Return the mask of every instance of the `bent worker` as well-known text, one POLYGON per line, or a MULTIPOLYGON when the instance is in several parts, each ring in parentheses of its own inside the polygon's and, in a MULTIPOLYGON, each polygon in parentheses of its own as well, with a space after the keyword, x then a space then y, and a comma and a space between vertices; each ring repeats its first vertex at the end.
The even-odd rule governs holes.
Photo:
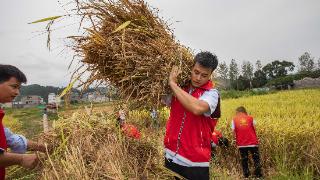
POLYGON ((214 160, 217 146, 219 146, 225 148, 229 147, 229 140, 223 136, 221 132, 217 130, 214 130, 211 137, 211 156, 214 160))
POLYGON ((171 105, 170 115, 166 125, 166 131, 164 140, 165 152, 165 167, 187 179, 209 179, 209 164, 211 157, 211 135, 217 122, 217 120, 220 116, 220 102, 219 93, 210 79, 213 71, 215 70, 218 64, 218 60, 216 56, 209 52, 199 52, 194 59, 194 64, 191 70, 191 79, 190 83, 181 88, 177 83, 177 78, 181 71, 177 67, 173 67, 169 77, 169 85, 173 93, 171 100, 171 102, 169 97, 165 103, 171 105))
POLYGON ((240 153, 241 159, 241 165, 243 170, 243 174, 246 179, 250 176, 250 171, 248 165, 249 157, 248 159, 248 154, 251 153, 254 163, 255 170, 254 173, 257 178, 258 178, 262 177, 261 166, 260 162, 259 145, 258 139, 256 134, 255 125, 256 123, 252 116, 248 115, 246 109, 242 106, 241 106, 236 109, 236 116, 233 118, 232 125, 231 125, 235 135, 236 143, 238 147, 240 153))
POLYGON ((140 139, 141 137, 141 135, 138 129, 134 125, 126 123, 126 113, 124 109, 120 109, 118 113, 117 124, 118 125, 119 125, 121 130, 124 134, 125 136, 136 139, 140 139))
MULTIPOLYGON (((36 154, 23 154, 27 151, 40 151, 45 152, 45 146, 26 139, 25 137, 21 135, 15 134, 8 129, 3 126, 2 121, 5 114, 4 110, 0 108, 0 180, 5 180, 5 168, 9 166, 15 165, 19 165, 25 168, 32 169, 38 164, 38 158, 36 154), (12 151, 6 151, 8 147, 12 151)), ((27 80, 24 74, 17 68, 13 66, 0 64, 0 103, 6 103, 11 102, 15 97, 19 95, 19 91, 22 83, 26 83, 27 80)))

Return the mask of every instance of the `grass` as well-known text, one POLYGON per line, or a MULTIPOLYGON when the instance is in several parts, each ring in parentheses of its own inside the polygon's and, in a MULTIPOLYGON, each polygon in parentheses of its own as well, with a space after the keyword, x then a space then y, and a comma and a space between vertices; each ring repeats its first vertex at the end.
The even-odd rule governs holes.
MULTIPOLYGON (((36 137, 38 135, 43 131, 43 127, 42 122, 43 111, 42 109, 34 108, 24 108, 20 109, 7 109, 6 112, 6 116, 9 116, 15 119, 20 122, 21 126, 21 132, 22 130, 24 136, 31 139, 36 137)), ((58 118, 56 114, 49 114, 48 116, 50 120, 55 120, 58 118)))
MULTIPOLYGON (((9 108, 5 110, 6 114, 4 118, 4 125, 9 128, 10 128, 12 132, 26 136, 29 139, 33 139, 37 137, 42 131, 43 130, 42 125, 42 110, 36 108, 14 109, 9 108)), ((7 168, 7 177, 6 177, 8 180, 13 179, 18 180, 16 179, 23 180, 31 180, 35 179, 37 175, 37 171, 33 170, 34 171, 30 171, 18 166, 13 166, 9 168, 7 168)))
POLYGON ((264 91, 262 90, 258 91, 248 90, 244 91, 232 90, 221 90, 220 93, 222 99, 237 99, 237 98, 253 96, 260 95, 271 94, 276 92, 278 92, 273 90, 269 91, 264 91))

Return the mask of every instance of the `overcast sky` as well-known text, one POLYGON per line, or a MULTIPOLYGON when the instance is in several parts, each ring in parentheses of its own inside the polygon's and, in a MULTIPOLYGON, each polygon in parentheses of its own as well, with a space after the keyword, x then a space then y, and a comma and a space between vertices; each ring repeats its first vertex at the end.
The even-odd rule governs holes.
MULTIPOLYGON (((191 48, 197 52, 201 50, 207 50, 215 53, 221 61, 225 61, 229 64, 233 57, 240 65, 244 59, 253 62, 259 59, 265 64, 274 60, 288 60, 297 63, 298 57, 306 51, 310 52, 316 60, 320 57, 320 0, 314 0, 230 0, 226 1, 210 0, 147 0, 151 5, 160 9, 160 14, 167 20, 172 23, 177 38, 183 44, 191 48)), ((27 1, 2 1, 0 8, 0 63, 11 64, 20 68, 28 76, 28 84, 36 83, 43 85, 64 86, 69 83, 70 73, 67 69, 72 57, 72 51, 67 50, 63 51, 65 44, 63 38, 74 33, 75 28, 71 26, 57 30, 52 35, 52 50, 48 51, 46 47, 46 35, 40 33, 45 29, 46 23, 35 24, 31 25, 26 23, 46 17, 66 14, 65 8, 61 5, 71 0, 60 0, 60 4, 57 0, 29 0, 27 1)))

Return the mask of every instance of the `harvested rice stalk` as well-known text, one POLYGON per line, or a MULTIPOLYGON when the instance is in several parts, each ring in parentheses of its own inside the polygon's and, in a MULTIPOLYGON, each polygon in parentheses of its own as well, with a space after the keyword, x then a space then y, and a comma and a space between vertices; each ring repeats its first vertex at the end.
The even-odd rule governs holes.
POLYGON ((41 172, 41 179, 130 179, 172 179, 172 173, 168 172, 159 162, 162 158, 161 152, 156 148, 156 144, 148 140, 139 140, 127 139, 121 135, 119 130, 114 123, 115 119, 111 119, 98 115, 93 114, 89 116, 84 112, 81 113, 77 112, 70 117, 58 120, 51 132, 41 136, 51 147, 54 143, 55 151, 47 159, 43 164, 43 168, 41 172))
POLYGON ((183 70, 179 80, 179 84, 183 85, 188 81, 190 69, 193 64, 193 56, 190 50, 175 40, 173 33, 165 21, 158 16, 158 10, 151 7, 142 0, 81 0, 76 0, 76 7, 71 16, 59 16, 65 19, 76 16, 80 17, 80 27, 83 22, 88 22, 92 25, 89 27, 82 27, 84 32, 81 36, 76 35, 68 36, 74 40, 72 47, 80 62, 74 73, 74 80, 79 78, 80 86, 86 88, 96 82, 106 82, 116 87, 121 97, 131 101, 138 107, 143 107, 160 106, 161 97, 170 93, 170 89, 168 85, 168 76, 173 65, 177 65, 183 70), (78 75, 89 74, 89 76, 82 79, 78 75))

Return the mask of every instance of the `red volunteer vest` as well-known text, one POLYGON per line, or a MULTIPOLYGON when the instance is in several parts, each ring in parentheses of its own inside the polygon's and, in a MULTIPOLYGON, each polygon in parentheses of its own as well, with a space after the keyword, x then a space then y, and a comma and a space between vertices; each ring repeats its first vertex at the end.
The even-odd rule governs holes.
POLYGON ((253 117, 248 115, 244 113, 242 113, 239 115, 234 117, 234 123, 235 127, 234 132, 235 130, 236 140, 237 146, 244 146, 257 145, 259 144, 258 140, 254 126, 253 121, 253 117))
MULTIPOLYGON (((4 129, 4 127, 2 123, 3 118, 5 114, 3 110, 1 108, 0 110, 0 148, 5 149, 3 150, 7 150, 7 146, 5 134, 4 129)), ((0 180, 4 180, 5 178, 5 167, 0 167, 0 180)))
POLYGON ((222 138, 222 135, 220 131, 214 130, 212 134, 212 135, 211 139, 214 144, 218 146, 219 137, 220 138, 222 138))
POLYGON ((136 139, 140 139, 141 135, 139 131, 135 126, 128 124, 124 124, 122 128, 123 133, 128 137, 130 137, 136 139))
MULTIPOLYGON (((171 103, 171 109, 169 118, 166 125, 166 132, 164 140, 165 149, 166 148, 193 162, 209 162, 211 157, 211 135, 218 120, 210 117, 206 117, 203 115, 198 116, 186 110, 178 100, 175 96, 171 103), (180 137, 180 140, 178 140, 180 129, 182 129, 180 137)), ((209 90, 213 88, 213 83, 209 81, 200 88, 195 88, 191 94, 194 97, 198 99, 204 92, 209 90)), ((189 87, 184 89, 185 91, 189 93, 189 87)))

